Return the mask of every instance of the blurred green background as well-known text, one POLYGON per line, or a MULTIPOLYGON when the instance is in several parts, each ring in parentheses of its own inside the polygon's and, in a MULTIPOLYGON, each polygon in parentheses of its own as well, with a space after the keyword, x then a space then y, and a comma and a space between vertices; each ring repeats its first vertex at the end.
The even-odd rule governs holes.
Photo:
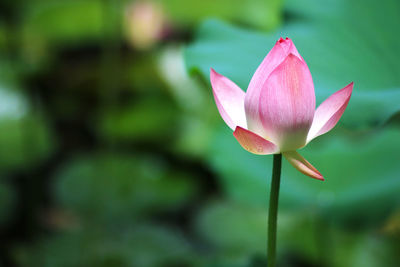
POLYGON ((355 82, 354 93, 345 114, 334 130, 313 142, 300 152, 324 174, 326 181, 321 182, 305 177, 284 161, 278 227, 278 266, 363 267, 397 267, 400 262, 400 89, 400 2, 396 0, 253 0, 212 0, 192 1, 182 0, 146 1, 102 0, 1 0, 0 9, 0 266, 38 266, 42 267, 97 266, 123 267, 182 266, 241 267, 266 266, 266 226, 272 156, 254 156, 242 149, 220 117, 214 103, 208 78, 210 66, 245 89, 258 65, 280 36, 291 38, 308 64, 313 75, 318 103, 350 82, 355 82))

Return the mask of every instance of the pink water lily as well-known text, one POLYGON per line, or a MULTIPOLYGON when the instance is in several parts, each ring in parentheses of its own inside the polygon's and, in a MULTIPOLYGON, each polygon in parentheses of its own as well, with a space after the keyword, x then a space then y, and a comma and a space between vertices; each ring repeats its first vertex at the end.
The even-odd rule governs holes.
POLYGON ((253 75, 246 93, 242 90, 232 81, 211 69, 210 78, 217 107, 221 116, 226 123, 234 132, 233 134, 242 147, 252 153, 262 155, 282 153, 285 158, 297 169, 304 174, 320 180, 325 180, 320 172, 314 167, 295 150, 305 146, 316 137, 329 131, 336 125, 346 108, 351 96, 353 88, 353 82, 327 98, 315 111, 315 95, 313 81, 308 66, 297 50, 292 41, 288 38, 284 39, 280 38, 253 75))

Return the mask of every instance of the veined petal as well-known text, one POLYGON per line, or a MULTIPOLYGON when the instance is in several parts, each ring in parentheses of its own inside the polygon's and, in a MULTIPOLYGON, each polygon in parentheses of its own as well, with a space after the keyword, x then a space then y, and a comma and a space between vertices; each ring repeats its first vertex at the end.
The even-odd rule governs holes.
POLYGON ((310 177, 320 180, 324 180, 324 179, 320 172, 314 167, 296 151, 288 151, 290 152, 286 152, 282 153, 284 157, 288 160, 290 164, 302 173, 310 177))
POLYGON ((210 74, 210 79, 213 91, 214 98, 218 109, 221 116, 227 125, 233 130, 238 126, 245 127, 247 126, 245 113, 244 109, 244 105, 245 93, 237 85, 227 78, 211 69, 210 74))
POLYGON ((237 140, 245 150, 255 154, 262 155, 272 154, 278 152, 278 148, 276 145, 269 141, 254 133, 239 126, 237 126, 233 134, 237 140))
POLYGON ((263 136, 267 135, 266 134, 262 126, 259 114, 259 100, 261 91, 265 84, 271 72, 284 61, 289 54, 295 54, 299 59, 303 60, 296 48, 291 39, 287 38, 286 39, 280 38, 272 49, 267 55, 257 69, 252 78, 249 84, 248 88, 246 92, 245 102, 245 106, 247 122, 247 128, 263 136))
POLYGON ((295 150, 305 145, 307 136, 314 116, 315 106, 315 96, 312 78, 309 70, 305 62, 293 54, 289 54, 286 58, 270 75, 268 79, 263 85, 259 101, 259 112, 262 124, 267 134, 265 137, 277 144, 282 152, 295 150))
POLYGON ((353 82, 348 85, 342 89, 338 91, 325 100, 317 109, 314 115, 314 119, 307 137, 307 143, 316 137, 325 133, 331 130, 337 123, 341 117, 345 110, 347 106, 351 96, 353 88, 353 82))

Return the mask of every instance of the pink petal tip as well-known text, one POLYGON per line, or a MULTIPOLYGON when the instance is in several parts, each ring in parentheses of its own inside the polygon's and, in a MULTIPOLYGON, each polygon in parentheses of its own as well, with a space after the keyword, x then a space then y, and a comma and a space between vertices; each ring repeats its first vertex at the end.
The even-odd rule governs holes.
POLYGON ((289 152, 285 152, 283 153, 284 157, 288 160, 290 164, 302 173, 312 178, 314 178, 323 181, 325 180, 320 172, 314 167, 304 158, 297 152, 295 151, 291 151, 289 152))
POLYGON ((244 105, 245 93, 234 83, 230 80, 224 76, 218 73, 214 69, 210 68, 210 79, 213 91, 214 98, 219 112, 221 116, 227 125, 233 130, 238 126, 247 127, 244 105))
POLYGON ((351 97, 354 84, 353 82, 347 85, 347 86, 333 94, 322 103, 320 105, 315 112, 314 119, 307 137, 307 142, 309 142, 316 137, 325 133, 331 130, 337 124, 344 112, 348 104, 351 97))

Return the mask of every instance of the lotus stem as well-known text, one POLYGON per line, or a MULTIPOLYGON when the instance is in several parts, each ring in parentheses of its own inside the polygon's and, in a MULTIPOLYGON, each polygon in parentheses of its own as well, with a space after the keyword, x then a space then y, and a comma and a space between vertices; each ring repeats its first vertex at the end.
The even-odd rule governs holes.
POLYGON ((276 247, 277 225, 277 219, 278 205, 280 185, 281 173, 282 154, 274 154, 273 159, 273 165, 271 187, 269 204, 268 227, 268 236, 267 253, 267 257, 268 267, 276 267, 276 247))

